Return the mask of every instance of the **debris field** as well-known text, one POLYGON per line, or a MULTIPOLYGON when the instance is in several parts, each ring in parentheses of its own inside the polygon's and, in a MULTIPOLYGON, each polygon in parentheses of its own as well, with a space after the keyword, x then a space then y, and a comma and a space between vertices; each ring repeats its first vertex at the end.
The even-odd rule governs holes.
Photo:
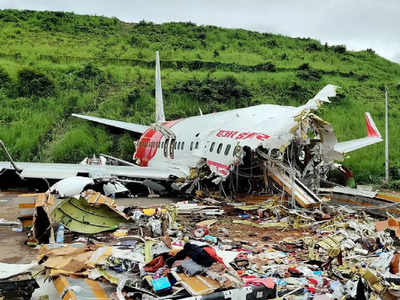
MULTIPOLYGON (((271 195, 243 197, 240 201, 230 202, 223 198, 199 197, 189 200, 162 201, 158 198, 143 200, 147 207, 139 206, 137 201, 125 201, 121 206, 119 199, 112 199, 92 190, 87 190, 73 197, 62 197, 49 193, 19 195, 18 221, 1 219, 2 236, 6 229, 12 237, 8 248, 23 252, 24 257, 20 259, 9 254, 0 264, 0 294, 3 299, 31 299, 32 295, 38 295, 39 299, 303 299, 398 299, 400 292, 400 255, 397 251, 400 244, 400 219, 396 218, 396 197, 391 197, 392 202, 353 206, 337 202, 333 193, 326 195, 318 206, 304 208, 294 205, 290 198, 271 195), (57 296, 52 295, 43 287, 42 282, 52 285, 57 296)), ((11 215, 3 212, 1 216, 11 215)))

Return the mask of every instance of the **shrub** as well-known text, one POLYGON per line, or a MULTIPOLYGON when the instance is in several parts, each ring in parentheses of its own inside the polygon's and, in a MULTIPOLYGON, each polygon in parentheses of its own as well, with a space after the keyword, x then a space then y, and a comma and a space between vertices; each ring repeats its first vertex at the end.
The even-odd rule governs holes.
POLYGON ((74 82, 74 86, 81 91, 85 91, 89 90, 94 87, 97 87, 106 82, 107 77, 104 71, 89 63, 75 73, 76 75, 74 82))
POLYGON ((9 89, 11 84, 11 80, 7 72, 1 67, 0 68, 0 89, 2 88, 9 89))
POLYGON ((272 63, 271 62, 267 62, 267 63, 260 65, 259 64, 259 69, 263 71, 274 72, 276 72, 276 66, 272 63))
POLYGON ((315 51, 321 51, 322 49, 322 47, 316 43, 311 43, 307 45, 306 50, 306 51, 310 52, 315 51))
POLYGON ((214 101, 219 104, 227 102, 233 100, 236 106, 242 105, 248 101, 252 96, 251 92, 233 76, 229 76, 221 79, 208 78, 202 81, 194 79, 178 84, 173 88, 173 92, 188 94, 193 97, 201 101, 206 102, 210 102, 214 101))
POLYGON ((310 68, 309 64, 307 63, 305 63, 301 65, 296 69, 301 70, 309 70, 310 68))
POLYGON ((334 51, 334 52, 338 53, 343 54, 346 52, 346 46, 344 45, 337 45, 332 47, 334 51))
POLYGON ((393 180, 388 183, 382 184, 381 187, 382 188, 386 189, 395 190, 399 191, 400 189, 400 180, 393 180))
POLYGON ((279 46, 278 43, 274 40, 269 40, 266 42, 266 46, 270 48, 275 48, 279 46))
POLYGON ((134 89, 130 91, 127 97, 127 100, 130 105, 134 104, 139 98, 140 97, 140 93, 138 89, 134 89))
POLYGON ((55 85, 53 81, 48 77, 44 74, 32 69, 25 68, 21 70, 17 74, 18 79, 17 88, 18 95, 24 97, 47 97, 51 96, 55 94, 55 85))
POLYGON ((298 71, 296 75, 299 78, 303 80, 312 81, 319 81, 322 77, 321 72, 320 72, 316 70, 306 70, 304 71, 298 71))

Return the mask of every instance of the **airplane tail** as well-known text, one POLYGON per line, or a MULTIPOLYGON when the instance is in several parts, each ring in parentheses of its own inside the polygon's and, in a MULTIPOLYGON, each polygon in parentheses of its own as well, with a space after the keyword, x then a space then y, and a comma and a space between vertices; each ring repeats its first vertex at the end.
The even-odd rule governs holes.
POLYGON ((160 66, 159 53, 160 52, 156 51, 156 57, 155 88, 155 106, 156 104, 155 111, 155 115, 156 123, 160 123, 165 122, 165 118, 163 100, 162 94, 161 77, 160 66))
POLYGON ((367 133, 367 137, 362 138, 338 143, 334 146, 334 150, 338 152, 343 154, 348 153, 379 142, 383 141, 382 137, 373 120, 369 112, 365 112, 365 120, 367 133))

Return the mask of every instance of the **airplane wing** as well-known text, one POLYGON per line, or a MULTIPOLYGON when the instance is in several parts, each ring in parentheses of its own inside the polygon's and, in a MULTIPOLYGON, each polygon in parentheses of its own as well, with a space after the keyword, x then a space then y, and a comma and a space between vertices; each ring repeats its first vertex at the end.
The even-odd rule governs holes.
MULTIPOLYGON (((159 169, 150 167, 130 166, 95 165, 74 164, 54 163, 37 163, 15 162, 17 167, 22 170, 21 175, 25 178, 42 178, 59 180, 62 179, 75 176, 82 176, 86 177, 92 174, 103 176, 112 176, 133 179, 143 179, 166 180, 170 179, 172 177, 178 177, 187 176, 182 171, 175 169, 159 169)), ((0 162, 0 174, 6 170, 14 170, 13 166, 8 162, 0 162)))
POLYGON ((340 153, 344 154, 382 141, 381 135, 376 126, 373 120, 370 115, 370 113, 366 112, 365 117, 367 132, 367 137, 352 140, 338 143, 334 146, 334 150, 340 153))
POLYGON ((111 120, 103 118, 96 117, 77 114, 72 114, 72 116, 91 121, 110 126, 119 128, 133 132, 142 134, 151 127, 143 125, 139 124, 131 123, 121 121, 111 120))

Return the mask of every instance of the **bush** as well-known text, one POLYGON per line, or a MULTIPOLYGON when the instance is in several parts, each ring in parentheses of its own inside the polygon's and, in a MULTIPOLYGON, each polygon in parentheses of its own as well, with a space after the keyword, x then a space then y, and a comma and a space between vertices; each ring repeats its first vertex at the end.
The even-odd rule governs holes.
POLYGON ((317 51, 321 51, 322 49, 321 45, 319 45, 316 43, 310 43, 312 44, 308 44, 306 48, 306 51, 310 52, 317 51))
POLYGON ((301 65, 296 69, 301 70, 309 70, 310 68, 309 64, 307 63, 305 63, 301 65))
POLYGON ((278 43, 274 40, 269 40, 266 42, 266 46, 270 48, 275 48, 279 46, 278 43))
POLYGON ((338 53, 343 54, 346 52, 346 46, 344 45, 337 45, 332 47, 334 51, 334 52, 338 53))
POLYGON ((106 81, 105 80, 105 76, 104 71, 101 70, 95 66, 94 66, 90 63, 86 65, 81 70, 77 72, 77 76, 84 79, 98 79, 102 82, 106 81))
POLYGON ((235 101, 236 108, 237 107, 242 105, 252 97, 252 95, 250 91, 234 77, 230 76, 222 79, 218 79, 208 78, 204 80, 200 81, 195 79, 184 82, 177 85, 173 88, 173 92, 188 94, 193 97, 201 101, 206 102, 210 102, 214 101, 220 104, 233 100, 235 101))
POLYGON ((11 85, 11 80, 7 72, 1 67, 0 68, 0 88, 9 89, 11 85))
POLYGON ((130 91, 127 97, 127 100, 129 104, 130 105, 134 104, 140 97, 140 93, 138 89, 134 89, 130 91))
POLYGON ((47 97, 51 96, 55 94, 55 83, 48 77, 44 74, 34 70, 25 68, 18 72, 17 77, 18 77, 17 90, 18 95, 22 97, 47 97))
POLYGON ((311 71, 300 71, 295 75, 299 78, 303 80, 310 81, 319 81, 322 77, 321 73, 317 71, 313 70, 309 70, 311 71))
POLYGON ((388 183, 385 183, 381 185, 381 188, 392 190, 396 190, 399 191, 400 189, 400 180, 393 180, 388 183))
POLYGON ((319 81, 322 77, 322 72, 318 70, 312 70, 308 63, 306 63, 298 67, 298 70, 296 74, 297 77, 303 80, 312 81, 319 81))
POLYGON ((81 91, 82 92, 92 90, 90 89, 95 88, 106 82, 106 75, 104 71, 103 71, 90 63, 86 65, 81 69, 75 72, 75 76, 73 82, 73 87, 81 91))

